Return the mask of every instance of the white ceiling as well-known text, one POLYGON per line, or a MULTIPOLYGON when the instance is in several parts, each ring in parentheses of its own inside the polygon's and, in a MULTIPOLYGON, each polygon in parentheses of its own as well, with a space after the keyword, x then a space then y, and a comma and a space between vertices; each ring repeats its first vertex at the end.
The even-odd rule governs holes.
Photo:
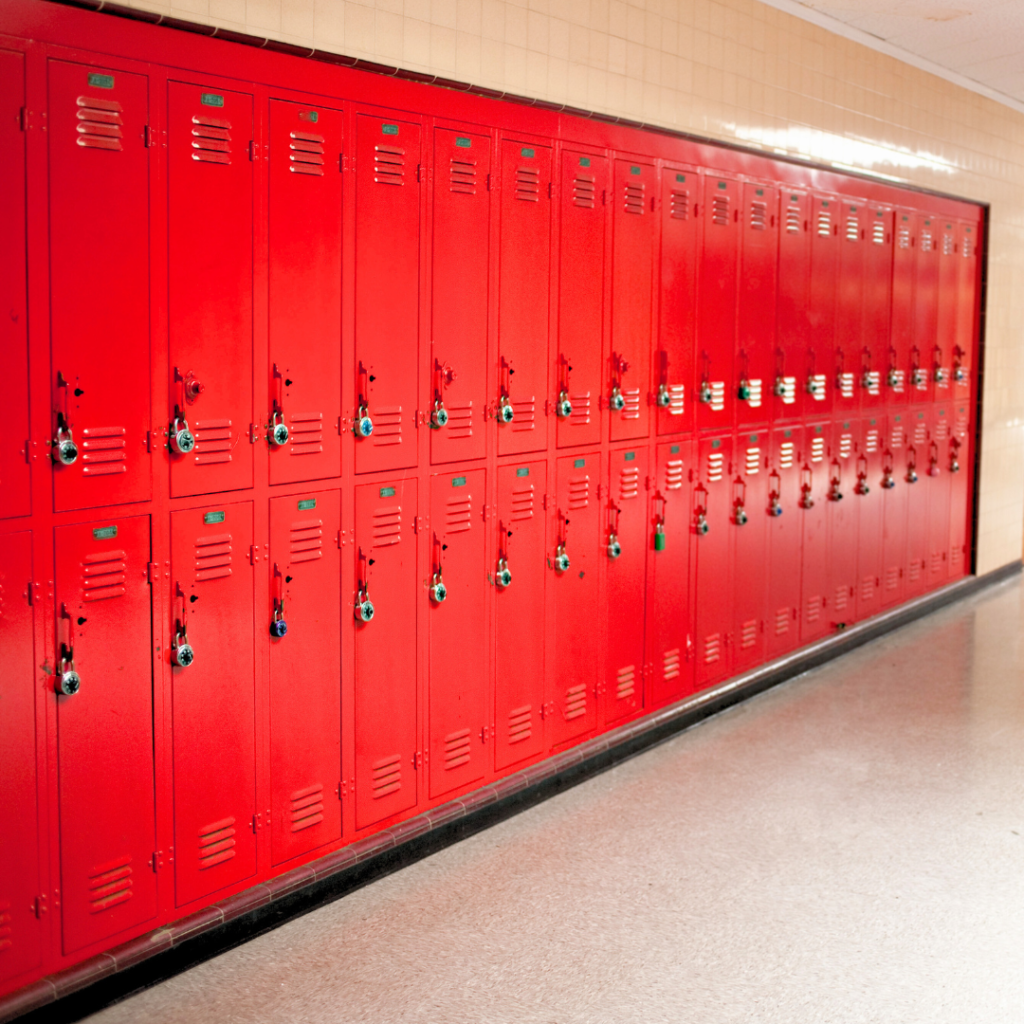
POLYGON ((763 0, 769 4, 881 50, 1024 111, 1024 0, 763 0))

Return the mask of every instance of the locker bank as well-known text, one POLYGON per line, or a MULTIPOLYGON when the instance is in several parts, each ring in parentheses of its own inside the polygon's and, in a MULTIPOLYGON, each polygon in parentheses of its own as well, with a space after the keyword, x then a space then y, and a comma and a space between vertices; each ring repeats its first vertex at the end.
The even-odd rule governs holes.
POLYGON ((971 201, 629 124, 321 59, 34 0, 10 0, 0 22, 3 274, 6 429, 0 441, 0 656, 5 747, 0 788, 0 994, 33 993, 41 978, 94 978, 135 962, 175 933, 276 898, 503 794, 502 784, 567 763, 603 735, 636 724, 973 574, 985 208, 971 201))

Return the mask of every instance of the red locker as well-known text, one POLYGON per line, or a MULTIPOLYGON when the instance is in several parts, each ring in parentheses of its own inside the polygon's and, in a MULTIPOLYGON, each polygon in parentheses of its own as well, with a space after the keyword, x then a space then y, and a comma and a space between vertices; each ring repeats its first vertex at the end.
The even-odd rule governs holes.
POLYGON ((908 442, 903 468, 904 479, 908 488, 907 509, 907 539, 904 560, 905 572, 904 599, 920 596, 927 588, 929 545, 929 478, 927 473, 929 454, 929 425, 927 408, 914 408, 907 413, 907 438, 908 442))
POLYGON ((274 815, 273 809, 255 807, 253 580, 251 559, 255 558, 251 503, 247 502, 171 512, 171 577, 169 643, 163 643, 172 665, 172 688, 176 905, 181 906, 253 875, 256 869, 256 832, 262 828, 263 812, 274 815))
POLYGON ((489 242, 490 220, 490 137, 438 128, 434 132, 434 166, 432 258, 431 439, 431 462, 439 463, 484 457, 489 427, 487 412, 489 242))
POLYGON ((339 477, 341 470, 341 384, 342 114, 336 110, 271 99, 269 126, 269 352, 266 438, 270 451, 270 483, 274 484, 339 477))
POLYGON ((545 420, 546 412, 549 316, 552 156, 550 147, 529 145, 505 139, 501 144, 501 217, 499 259, 499 392, 497 396, 498 452, 503 455, 543 450, 547 443, 545 420))
POLYGON ((827 416, 832 408, 835 383, 835 323, 837 280, 840 264, 842 213, 842 202, 834 197, 814 195, 811 200, 811 253, 807 300, 808 333, 804 345, 804 369, 798 383, 803 391, 804 413, 807 418, 827 416))
POLYGON ((973 465, 973 440, 970 422, 970 407, 965 401, 954 406, 953 426, 948 448, 948 460, 945 467, 951 475, 949 556, 947 562, 950 579, 957 579, 971 572, 970 549, 972 512, 970 487, 973 465))
POLYGON ((698 286, 697 305, 698 315, 695 378, 696 426, 703 430, 720 430, 730 425, 733 419, 735 338, 736 330, 737 271, 742 205, 742 192, 740 183, 730 178, 708 174, 704 176, 703 249, 698 286))
POLYGON ((951 411, 946 405, 931 408, 927 464, 921 468, 927 473, 928 515, 927 590, 945 585, 949 577, 949 560, 952 483, 952 475, 950 471, 950 444, 953 431, 951 411))
POLYGON ((355 472, 408 468, 416 465, 416 414, 419 357, 420 159, 420 126, 415 123, 367 113, 356 117, 355 282, 355 364, 353 368, 356 411, 352 426, 356 439, 355 472))
POLYGON ((0 236, 5 242, 0 248, 0 307, 9 313, 0 318, 0 351, 4 352, 5 413, 8 426, 0 446, 0 518, 28 515, 31 511, 29 444, 29 405, 27 311, 25 134, 20 129, 19 121, 25 102, 24 56, 0 50, 0 146, 6 158, 0 163, 0 194, 5 198, 0 210, 0 236))
POLYGON ((414 478, 382 484, 367 484, 355 487, 355 549, 357 562, 354 601, 356 826, 360 829, 413 807, 417 801, 417 770, 421 761, 417 735, 418 705, 416 644, 418 592, 415 527, 417 508, 417 483, 414 478))
POLYGON ((601 439, 603 358, 606 221, 606 196, 610 188, 609 161, 603 157, 565 150, 562 155, 560 199, 561 209, 559 272, 558 352, 555 379, 558 447, 597 442, 601 439))
POLYGON ((252 96, 208 86, 171 82, 168 87, 169 295, 170 410, 171 494, 180 496, 252 486, 252 381, 253 173, 249 147, 254 146, 252 96))
POLYGON ((901 407, 909 403, 911 391, 916 391, 917 384, 912 383, 914 342, 914 297, 917 247, 915 243, 917 214, 911 209, 898 208, 895 213, 891 303, 890 343, 884 390, 889 407, 901 407))
POLYGON ((829 484, 827 494, 827 502, 829 549, 829 585, 826 592, 829 609, 829 620, 833 629, 841 629, 855 621, 858 586, 858 554, 859 506, 856 493, 857 482, 857 436, 859 432, 859 422, 852 420, 838 420, 832 424, 829 458, 829 484))
POLYGON ((776 306, 776 338, 771 385, 772 396, 771 407, 773 421, 796 419, 803 411, 805 394, 803 377, 807 363, 806 347, 810 332, 808 316, 808 300, 810 279, 811 197, 804 192, 786 187, 781 194, 776 306))
POLYGON ((656 450, 657 462, 653 506, 648 518, 646 544, 648 550, 649 612, 648 663, 651 669, 648 679, 648 707, 657 707, 692 693, 694 684, 693 627, 690 563, 690 548, 692 532, 691 484, 693 470, 691 441, 659 443, 656 450))
POLYGON ((732 671, 737 674, 765 661, 765 632, 768 561, 768 518, 764 513, 769 503, 768 432, 762 431, 753 433, 739 432, 735 442, 735 456, 732 475, 731 519, 734 532, 733 612, 731 629, 732 645, 732 671))
POLYGON ((827 452, 829 424, 819 422, 808 424, 804 431, 804 446, 800 455, 801 475, 799 506, 798 513, 802 521, 801 562, 801 614, 800 637, 802 645, 826 636, 830 629, 829 571, 828 502, 831 475, 827 452))
POLYGON ((598 494, 602 476, 601 456, 598 452, 581 456, 563 456, 556 461, 555 514, 551 523, 547 560, 553 576, 549 588, 554 627, 554 647, 548 660, 550 667, 549 727, 547 738, 550 746, 558 746, 592 731, 597 726, 596 685, 601 674, 599 633, 594 624, 599 622, 600 578, 599 559, 607 558, 603 545, 605 524, 598 494))
POLYGON ((612 290, 611 301, 612 328, 606 392, 610 416, 612 441, 646 437, 649 432, 650 361, 653 325, 652 311, 654 258, 658 224, 654 211, 657 188, 656 169, 649 164, 616 159, 614 166, 613 214, 612 290))
POLYGON ((697 473, 692 499, 692 527, 695 536, 694 555, 691 563, 695 578, 695 689, 700 690, 732 674, 732 646, 730 639, 733 626, 733 545, 736 528, 734 521, 734 484, 732 478, 732 436, 702 438, 697 446, 697 473))
POLYGON ((886 491, 882 488, 885 422, 884 417, 867 416, 862 421, 857 442, 855 475, 849 488, 851 500, 857 504, 857 577, 856 618, 861 621, 881 611, 883 570, 883 518, 886 491))
POLYGON ((888 415, 884 440, 880 486, 883 491, 883 535, 882 548, 883 568, 881 604, 886 608, 903 602, 905 590, 905 563, 907 544, 907 512, 909 492, 906 476, 908 439, 906 426, 908 414, 904 411, 888 415))
POLYGON ((341 523, 339 491, 320 491, 270 499, 269 606, 265 609, 262 635, 269 646, 270 712, 271 843, 272 863, 279 863, 341 838, 341 726, 340 563, 339 534, 341 523))
POLYGON ((865 274, 868 212, 862 201, 851 202, 844 196, 837 205, 840 232, 839 261, 836 295, 834 358, 832 375, 833 407, 836 417, 847 417, 859 410, 864 346, 865 274))
POLYGON ((645 627, 647 566, 650 530, 647 499, 648 449, 631 447, 614 449, 609 454, 609 484, 606 508, 606 550, 608 559, 605 596, 607 652, 604 678, 602 720, 607 726, 643 709, 645 678, 645 627))
POLYGON ((867 208, 864 266, 863 342, 859 384, 862 408, 865 412, 883 410, 887 401, 887 375, 890 363, 891 294, 893 274, 893 210, 878 206, 867 208))
POLYGON ((776 363, 776 308, 779 237, 778 223, 779 195, 775 188, 748 183, 743 186, 741 265, 738 287, 736 374, 736 408, 737 422, 741 430, 768 423, 771 410, 769 392, 773 386, 776 363))
POLYGON ((500 771, 521 760, 539 755, 544 749, 543 710, 544 695, 545 633, 542 623, 531 628, 524 625, 537 619, 538 610, 544 609, 546 544, 543 506, 546 484, 546 465, 543 461, 517 465, 500 466, 497 471, 497 542, 492 577, 495 589, 495 768, 500 771))
POLYGON ((958 253, 959 225, 955 220, 940 218, 935 220, 938 270, 938 288, 936 336, 929 360, 929 370, 934 400, 940 402, 948 402, 952 396, 953 374, 952 370, 957 344, 957 312, 961 265, 962 260, 958 253))
POLYGON ((61 850, 61 910, 65 955, 151 919, 156 912, 152 670, 151 665, 151 599, 148 569, 150 554, 150 521, 148 515, 128 519, 59 527, 55 531, 57 644, 56 666, 59 803, 61 850))
POLYGON ((934 379, 936 351, 938 342, 940 234, 940 224, 933 216, 918 213, 917 219, 914 303, 913 342, 911 347, 910 404, 931 402, 935 396, 934 379))
MULTIPOLYGON (((33 614, 30 599, 32 579, 32 534, 27 531, 0 536, 0 662, 5 666, 0 681, 0 703, 4 710, 4 757, 0 763, 0 818, 4 823, 4 840, 0 845, 0 967, 0 985, 40 964, 43 919, 36 914, 36 901, 42 891, 40 886, 37 795, 35 697, 35 672, 33 642, 33 614)), ((0 55, 0 75, 5 67, 0 55)))
POLYGON ((432 799, 481 779, 488 769, 488 705, 487 682, 489 678, 486 540, 483 511, 486 494, 486 471, 479 469, 434 475, 431 480, 430 540, 431 575, 427 589, 429 646, 428 725, 430 795, 432 799))
POLYGON ((150 380, 149 223, 148 78, 138 75, 51 60, 49 67, 49 117, 51 382, 53 445, 51 452, 56 510, 83 508, 149 499, 152 486, 149 447, 151 384, 150 380))
POLYGON ((802 472, 800 458, 803 447, 803 427, 794 425, 775 428, 772 432, 767 484, 768 494, 763 506, 754 510, 756 514, 766 514, 769 521, 766 647, 766 658, 777 658, 800 645, 800 603, 803 515, 800 505, 802 472))
POLYGON ((970 223, 960 223, 958 244, 959 260, 959 273, 957 285, 956 332, 952 356, 952 397, 958 402, 968 399, 972 393, 977 333, 978 307, 978 265, 979 225, 970 223))

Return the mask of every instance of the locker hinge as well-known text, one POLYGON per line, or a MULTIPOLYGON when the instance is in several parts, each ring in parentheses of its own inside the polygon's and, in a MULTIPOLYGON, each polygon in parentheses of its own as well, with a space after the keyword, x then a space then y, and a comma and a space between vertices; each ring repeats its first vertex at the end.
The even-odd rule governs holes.
POLYGON ((429 524, 429 521, 427 517, 415 517, 414 522, 414 532, 417 534, 423 534, 427 532, 429 524))
POLYGON ((549 199, 553 198, 554 190, 553 186, 553 182, 549 181, 547 188, 547 195, 549 199))
POLYGON ((413 770, 418 770, 424 761, 424 757, 421 751, 416 751, 411 758, 413 770))
POLYGON ((482 518, 485 523, 490 519, 492 508, 488 504, 484 503, 482 506, 482 518))
POLYGON ((23 453, 27 464, 31 464, 33 457, 31 453, 32 445, 32 441, 27 439, 24 443, 23 453))
POLYGON ((490 732, 489 728, 486 724, 481 727, 480 733, 481 737, 481 742, 485 744, 487 743, 488 736, 490 732))
POLYGON ((343 434, 342 417, 338 416, 336 426, 337 432, 341 437, 343 434))
POLYGON ((157 582, 159 575, 159 569, 156 563, 150 561, 147 565, 148 584, 153 584, 157 582))
POLYGON ((602 205, 607 205, 607 190, 602 190, 602 205))
POLYGON ((155 133, 151 125, 144 125, 144 144, 146 148, 152 148, 155 144, 154 137, 155 133))
POLYGON ((650 491, 652 488, 652 476, 645 476, 645 490, 650 491))
POLYGON ((249 158, 253 163, 259 159, 259 148, 254 139, 249 141, 249 158))
POLYGON ((150 863, 154 873, 158 872, 163 866, 163 851, 157 849, 152 855, 150 863))
POLYGON ((29 599, 29 604, 38 605, 40 602, 41 596, 40 592, 42 584, 35 582, 31 584, 32 592, 29 599))
MULTIPOLYGON (((253 834, 263 827, 262 812, 257 812, 253 815, 251 823, 253 834)), ((268 825, 269 827, 269 820, 268 825)))
MULTIPOLYGON (((26 107, 20 108, 20 130, 25 132, 39 126, 37 121, 35 112, 26 107)), ((42 117, 46 117, 43 113, 42 117)))
POLYGON ((414 423, 417 428, 426 425, 428 418, 426 413, 420 410, 416 410, 414 414, 414 423))
POLYGON ((249 551, 250 563, 254 565, 259 561, 259 553, 257 545, 251 545, 249 551))
POLYGON ((259 428, 258 424, 250 423, 249 427, 250 431, 250 443, 255 444, 259 441, 259 428))
POLYGON ((40 918, 47 912, 47 898, 46 894, 41 894, 36 896, 33 902, 33 911, 38 920, 40 918))
POLYGON ((486 190, 491 192, 492 184, 492 177, 489 172, 486 176, 486 190))
POLYGON ((422 164, 417 164, 416 173, 416 180, 419 184, 422 180, 422 164))
POLYGON ((544 494, 542 504, 545 511, 549 510, 554 507, 555 501, 555 496, 552 494, 544 494))
POLYGON ((601 500, 607 496, 607 490, 606 486, 602 483, 598 483, 596 490, 598 500, 601 500))

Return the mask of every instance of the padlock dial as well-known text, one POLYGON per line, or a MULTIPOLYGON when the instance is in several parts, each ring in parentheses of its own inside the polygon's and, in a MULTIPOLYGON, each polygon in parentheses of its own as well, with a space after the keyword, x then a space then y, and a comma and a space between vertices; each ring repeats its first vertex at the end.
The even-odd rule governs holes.
POLYGON ((176 420, 172 427, 169 443, 171 450, 180 454, 188 454, 195 448, 195 440, 194 436, 189 429, 187 424, 182 421, 176 420))
POLYGON ((435 575, 434 581, 431 586, 430 591, 431 600, 438 604, 443 603, 447 596, 447 592, 445 584, 435 575))
POLYGON ((504 589, 511 585, 512 577, 510 570, 506 566, 499 569, 496 576, 496 583, 499 588, 504 589))
POLYGON ((71 465, 78 459, 78 451, 77 446, 73 440, 69 439, 59 440, 56 446, 56 457, 60 464, 65 465, 71 465))
POLYGON ((555 561, 555 569, 560 573, 566 572, 570 567, 570 560, 567 554, 563 551, 556 554, 555 561))
POLYGON ((195 656, 192 647, 187 643, 176 644, 172 650, 172 657, 175 664, 180 667, 185 668, 189 667, 194 661, 195 656))
POLYGON ((283 446, 288 442, 290 434, 289 429, 284 423, 275 423, 272 427, 268 438, 271 444, 277 447, 283 446))
POLYGON ((566 392, 562 391, 559 396, 557 407, 557 415, 561 418, 568 418, 572 412, 572 404, 566 392))
POLYGON ((662 408, 668 407, 671 403, 671 397, 667 386, 663 384, 659 386, 657 397, 657 405, 662 408))
POLYGON ((287 622, 283 619, 274 619, 270 624, 270 632, 272 637, 279 638, 284 637, 287 633, 288 629, 287 622))
POLYGON ((359 437, 366 438, 370 437, 373 431, 373 423, 371 417, 362 409, 355 422, 354 427, 355 434, 359 437))
POLYGON ((610 408, 614 411, 622 411, 625 406, 625 401, 624 397, 621 393, 620 389, 617 387, 612 390, 610 398, 610 408))
POLYGON ((612 535, 609 541, 607 551, 609 558, 613 560, 619 558, 622 553, 622 549, 621 544, 615 535, 612 535))
POLYGON ((79 674, 73 668, 62 671, 55 690, 60 694, 69 696, 77 694, 81 685, 81 680, 79 674))
POLYGON ((357 602, 354 612, 355 617, 359 622, 368 623, 373 619, 375 612, 374 606, 369 599, 363 598, 357 602))
POLYGON ((442 402, 438 401, 435 406, 431 414, 431 425, 436 429, 440 429, 447 425, 449 419, 449 415, 442 402))
POLYGON ((507 396, 503 396, 499 405, 498 416, 499 420, 504 423, 511 423, 514 419, 514 409, 507 396))

